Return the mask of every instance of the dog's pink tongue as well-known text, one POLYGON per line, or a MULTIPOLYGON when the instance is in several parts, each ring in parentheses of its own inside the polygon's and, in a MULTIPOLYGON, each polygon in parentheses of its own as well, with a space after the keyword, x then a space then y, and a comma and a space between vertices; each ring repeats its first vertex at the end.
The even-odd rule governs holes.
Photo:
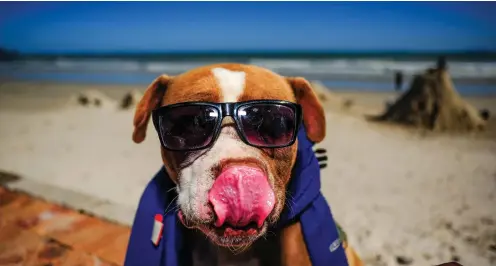
POLYGON ((226 222, 233 226, 240 227, 248 225, 251 222, 255 222, 259 228, 263 223, 274 207, 275 201, 275 195, 268 182, 268 180, 264 173, 258 168, 246 166, 233 166, 226 169, 218 176, 209 193, 209 200, 212 205, 217 216, 216 226, 220 227, 226 222))

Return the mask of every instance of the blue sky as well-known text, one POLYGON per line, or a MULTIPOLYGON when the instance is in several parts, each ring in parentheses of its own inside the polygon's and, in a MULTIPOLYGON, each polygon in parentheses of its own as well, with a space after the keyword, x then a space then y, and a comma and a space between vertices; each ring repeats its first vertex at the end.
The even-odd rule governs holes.
POLYGON ((496 50, 496 3, 483 2, 265 2, 56 2, 0 2, 0 46, 27 52, 63 52, 92 51, 96 52, 127 51, 136 52, 145 51, 258 50, 410 50, 456 50, 475 49, 496 50))

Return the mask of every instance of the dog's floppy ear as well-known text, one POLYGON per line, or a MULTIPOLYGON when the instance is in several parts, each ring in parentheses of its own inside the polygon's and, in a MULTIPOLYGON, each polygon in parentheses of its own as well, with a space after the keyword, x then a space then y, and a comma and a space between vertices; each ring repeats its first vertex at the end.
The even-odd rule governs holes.
POLYGON ((133 141, 137 143, 141 143, 145 139, 147 127, 152 110, 160 106, 166 90, 168 85, 172 79, 172 78, 164 74, 155 79, 148 87, 136 108, 133 122, 134 124, 134 129, 132 137, 133 141))
POLYGON ((292 87, 298 103, 302 106, 303 112, 303 121, 306 129, 307 135, 310 140, 314 142, 321 142, 324 138, 326 134, 326 125, 325 114, 322 106, 318 98, 312 88, 310 84, 305 78, 299 77, 287 77, 286 79, 292 87))

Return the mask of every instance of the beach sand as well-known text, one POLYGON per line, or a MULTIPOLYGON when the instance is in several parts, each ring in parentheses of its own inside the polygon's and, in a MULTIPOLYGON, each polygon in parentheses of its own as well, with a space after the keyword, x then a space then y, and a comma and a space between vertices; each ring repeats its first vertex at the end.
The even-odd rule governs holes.
MULTIPOLYGON (((334 95, 354 101, 351 109, 345 110, 329 101, 326 105, 328 137, 318 147, 327 148, 329 158, 328 167, 322 171, 322 190, 331 205, 335 218, 344 228, 353 245, 367 265, 432 265, 457 259, 464 265, 488 266, 496 264, 496 140, 492 126, 487 134, 464 136, 447 136, 436 134, 425 134, 397 127, 367 122, 362 114, 376 114, 382 110, 386 100, 394 99, 395 93, 347 92, 336 90, 334 95)), ((66 189, 134 210, 145 186, 161 165, 159 142, 153 127, 149 126, 147 140, 138 145, 131 141, 133 111, 111 108, 126 92, 134 89, 145 90, 144 86, 121 86, 53 83, 49 82, 5 82, 0 84, 0 171, 18 174, 23 179, 66 189), (109 96, 110 108, 80 107, 69 99, 79 92, 87 89, 98 90, 109 96)), ((478 108, 487 108, 496 116, 496 97, 473 97, 466 99, 478 108)))

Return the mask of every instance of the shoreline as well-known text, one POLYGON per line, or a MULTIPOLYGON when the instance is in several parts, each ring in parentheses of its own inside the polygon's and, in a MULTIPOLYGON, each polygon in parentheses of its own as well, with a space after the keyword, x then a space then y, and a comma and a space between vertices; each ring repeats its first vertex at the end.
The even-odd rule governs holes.
MULTIPOLYGON (((69 97, 75 93, 90 89, 101 90, 111 98, 118 100, 127 92, 131 90, 145 91, 147 87, 153 79, 146 83, 131 84, 127 83, 120 84, 116 83, 88 82, 63 81, 53 80, 34 80, 4 79, 0 79, 0 95, 5 96, 17 96, 33 94, 33 96, 39 96, 41 95, 69 97)), ((360 88, 354 88, 332 87, 327 86, 326 92, 346 97, 357 97, 360 95, 372 96, 383 99, 394 98, 408 90, 406 86, 401 92, 397 92, 392 89, 371 90, 360 88)), ((484 94, 468 95, 460 94, 465 100, 472 101, 479 101, 486 102, 496 99, 496 90, 494 93, 484 94)), ((325 82, 309 79, 312 83, 316 82, 326 85, 325 82)), ((493 106, 486 106, 487 109, 493 106)), ((379 104, 375 103, 376 107, 379 104)), ((3 107, 0 104, 0 109, 3 107)))
MULTIPOLYGON (((0 83, 15 82, 38 82, 61 83, 77 84, 96 85, 132 86, 141 85, 146 85, 157 76, 164 73, 157 71, 103 71, 99 72, 85 71, 78 72, 68 71, 47 71, 35 72, 32 71, 28 72, 12 72, 11 75, 3 73, 0 77, 0 83), (129 80, 123 78, 127 76, 134 77, 129 80)), ((383 92, 394 91, 394 74, 392 71, 389 75, 376 76, 368 75, 362 75, 332 74, 324 75, 306 74, 305 79, 313 81, 320 81, 331 84, 335 83, 366 84, 381 84, 389 89, 352 88, 354 87, 340 89, 383 92)), ((453 81, 460 86, 476 86, 489 87, 495 90, 488 93, 496 97, 496 77, 452 77, 453 81)), ((415 73, 410 74, 406 73, 403 85, 408 86, 415 73)), ((166 73, 173 76, 184 72, 170 71, 166 73)), ((289 73, 285 76, 300 76, 297 74, 289 73)))

